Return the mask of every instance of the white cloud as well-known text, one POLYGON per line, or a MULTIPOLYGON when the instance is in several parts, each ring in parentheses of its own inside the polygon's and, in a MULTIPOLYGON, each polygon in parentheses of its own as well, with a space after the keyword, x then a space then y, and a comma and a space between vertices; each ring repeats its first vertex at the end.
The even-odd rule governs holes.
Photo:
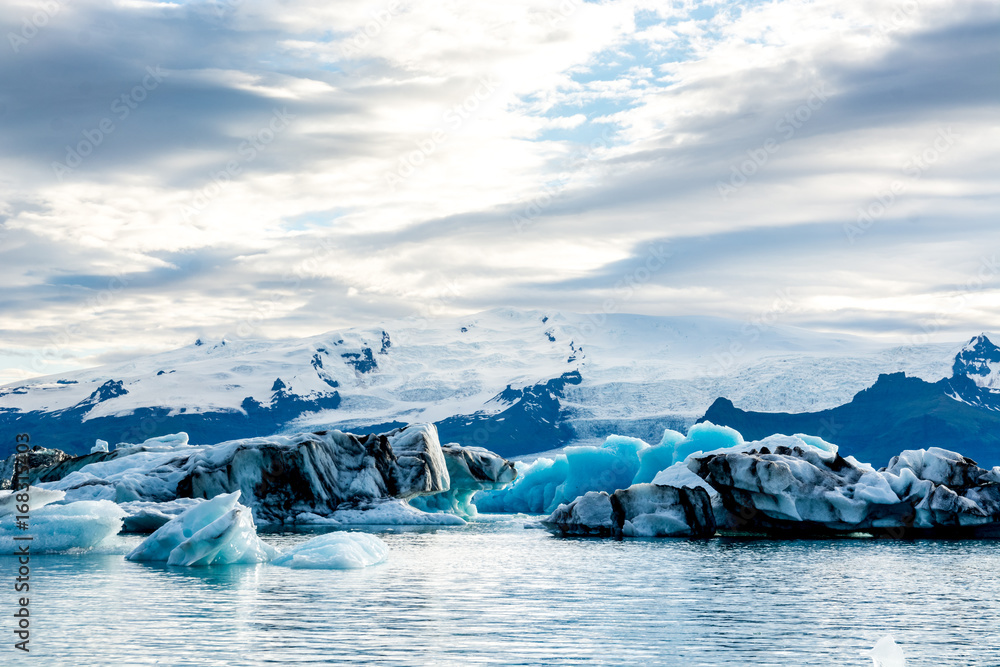
MULTIPOLYGON (((58 364, 91 363, 96 340, 131 349, 170 346, 200 332, 222 335, 252 318, 257 333, 306 334, 419 307, 462 285, 447 310, 474 310, 508 303, 596 310, 650 244, 670 242, 686 253, 630 298, 626 310, 747 316, 791 284, 801 299, 789 317, 846 330, 866 327, 856 313, 890 313, 913 330, 949 298, 945 284, 961 284, 1000 243, 994 227, 999 187, 990 175, 997 147, 995 45, 982 31, 1000 20, 995 5, 924 0, 889 4, 792 0, 763 4, 612 2, 520 2, 506 4, 319 2, 74 4, 72 17, 55 17, 0 72, 12 85, 0 97, 0 165, 5 175, 0 183, 0 275, 9 297, 2 301, 11 347, 26 350, 71 325, 76 333, 60 347, 58 364), (111 101, 133 89, 149 66, 162 66, 169 76, 116 126, 71 174, 59 181, 50 167, 108 116, 111 101), (883 212, 854 239, 845 230, 898 182, 904 185, 883 212), (102 283, 122 274, 131 278, 110 303, 92 306, 102 283), (958 138, 915 174, 912 161, 932 149, 942 130, 958 138), (276 112, 290 119, 276 130, 276 112), (885 261, 895 251, 908 261, 885 261)), ((1000 324, 988 306, 998 283, 990 278, 951 318, 954 328, 986 329, 1000 324)), ((2 33, 19 24, 27 4, 0 8, 2 33)), ((32 372, 10 360, 6 377, 32 372)))

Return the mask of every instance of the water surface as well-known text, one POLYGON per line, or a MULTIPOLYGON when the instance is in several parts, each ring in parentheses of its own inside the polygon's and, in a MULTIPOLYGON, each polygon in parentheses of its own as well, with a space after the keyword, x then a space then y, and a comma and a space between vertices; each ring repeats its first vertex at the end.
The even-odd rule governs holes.
MULTIPOLYGON (((363 663, 389 665, 512 664, 516 665, 643 664, 676 665, 872 665, 864 653, 883 635, 892 633, 907 655, 907 665, 1000 665, 1000 543, 873 540, 783 541, 741 539, 630 541, 557 539, 540 530, 525 530, 525 517, 488 517, 465 528, 379 533, 392 549, 387 563, 363 570, 292 570, 268 565, 183 568, 126 562, 120 554, 37 555, 32 562, 32 653, 18 656, 8 638, 0 648, 0 665, 259 665, 363 663)), ((308 535, 264 535, 281 548, 308 539, 308 535)), ((3 558, 0 565, 13 580, 14 559, 3 558)), ((2 604, 14 611, 15 595, 9 591, 2 604)))

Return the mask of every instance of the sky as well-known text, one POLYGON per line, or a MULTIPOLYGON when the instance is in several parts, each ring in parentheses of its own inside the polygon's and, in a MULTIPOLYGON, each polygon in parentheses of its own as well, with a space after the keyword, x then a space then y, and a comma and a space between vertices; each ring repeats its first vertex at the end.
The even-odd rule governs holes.
POLYGON ((143 0, 5 0, 0 15, 0 383, 101 364, 190 344, 196 339, 305 336, 389 319, 447 317, 502 306, 573 311, 716 316, 904 340, 959 340, 1000 325, 1000 3, 971 0, 692 2, 512 0, 504 3, 265 0, 150 2, 143 0))

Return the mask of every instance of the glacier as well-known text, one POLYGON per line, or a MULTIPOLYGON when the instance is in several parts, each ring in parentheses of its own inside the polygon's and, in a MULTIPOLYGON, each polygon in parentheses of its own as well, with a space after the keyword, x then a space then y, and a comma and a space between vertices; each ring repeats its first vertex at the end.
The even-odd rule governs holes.
POLYGON ((621 313, 602 316, 598 327, 590 314, 502 309, 427 322, 390 321, 376 327, 331 332, 309 338, 280 340, 214 340, 99 368, 28 380, 0 387, 0 424, 36 423, 35 429, 74 454, 89 453, 96 438, 134 442, 150 435, 187 430, 198 445, 264 434, 332 430, 360 432, 385 431, 406 422, 436 422, 443 440, 485 446, 508 457, 571 444, 599 445, 611 432, 655 441, 666 424, 681 430, 698 419, 718 396, 726 396, 744 409, 798 413, 836 407, 871 385, 880 374, 903 371, 932 381, 948 376, 960 342, 911 346, 902 351, 876 339, 832 335, 779 326, 748 330, 745 322, 703 317, 649 317, 621 313), (576 382, 561 381, 568 372, 577 374, 576 382), (732 343, 739 342, 740 355, 730 354, 732 343))
POLYGON ((271 565, 300 569, 355 569, 367 567, 384 562, 387 558, 389 549, 385 542, 376 536, 365 533, 345 532, 334 532, 313 538, 279 555, 271 561, 271 565))

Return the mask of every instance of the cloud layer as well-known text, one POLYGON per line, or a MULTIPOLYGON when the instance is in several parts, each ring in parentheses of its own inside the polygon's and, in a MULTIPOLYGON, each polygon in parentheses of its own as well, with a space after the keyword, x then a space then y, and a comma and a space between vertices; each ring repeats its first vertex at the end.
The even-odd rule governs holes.
POLYGON ((0 315, 0 383, 188 343, 195 337, 304 335, 391 317, 465 312, 506 305, 574 310, 758 317, 780 299, 783 323, 898 337, 926 334, 956 338, 1000 326, 998 196, 1000 7, 991 2, 783 0, 775 3, 518 1, 497 5, 457 2, 115 2, 5 2, 0 13, 0 315))

